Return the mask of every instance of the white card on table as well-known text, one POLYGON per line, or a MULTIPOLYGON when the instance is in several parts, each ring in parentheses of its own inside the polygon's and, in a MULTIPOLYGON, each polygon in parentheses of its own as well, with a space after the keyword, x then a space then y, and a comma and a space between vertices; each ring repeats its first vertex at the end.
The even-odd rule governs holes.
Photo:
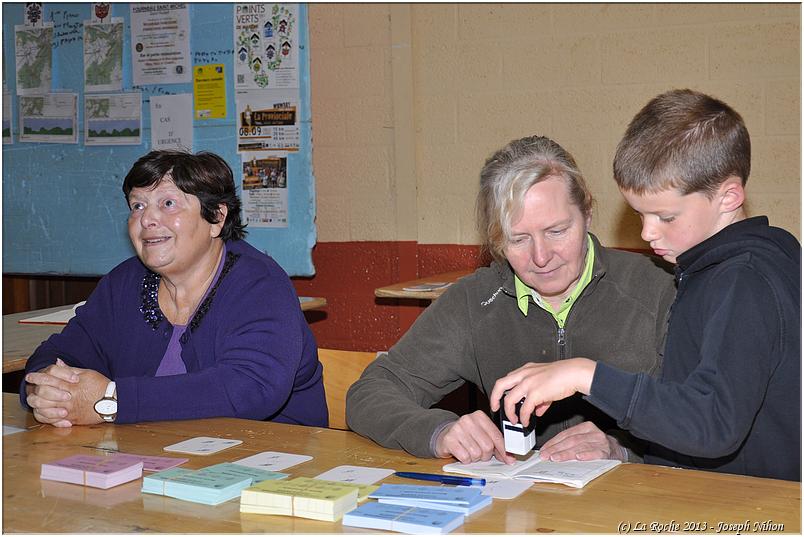
POLYGON ((331 469, 314 478, 317 479, 335 481, 353 484, 368 485, 372 484, 394 473, 394 469, 365 467, 357 466, 343 465, 331 469))
POLYGON ((242 440, 227 439, 208 437, 197 437, 168 446, 163 448, 164 451, 187 453, 197 455, 209 455, 237 445, 241 444, 242 440))
POLYGON ((482 495, 490 496, 496 499, 502 499, 507 500, 514 499, 532 486, 534 482, 527 480, 505 479, 492 479, 486 478, 487 483, 482 490, 482 495))
POLYGON ((267 451, 232 462, 235 464, 271 471, 279 471, 307 461, 312 459, 313 457, 305 455, 292 454, 288 453, 267 451))

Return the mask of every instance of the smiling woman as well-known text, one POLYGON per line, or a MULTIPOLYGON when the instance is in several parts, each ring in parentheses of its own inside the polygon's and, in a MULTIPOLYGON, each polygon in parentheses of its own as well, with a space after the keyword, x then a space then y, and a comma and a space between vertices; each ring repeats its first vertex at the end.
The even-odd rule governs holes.
POLYGON ((94 292, 63 331, 44 342, 29 359, 20 399, 33 409, 36 420, 58 426, 89 424, 105 421, 130 422, 227 416, 321 426, 327 425, 327 410, 315 341, 300 309, 298 299, 286 273, 270 257, 247 244, 231 170, 221 158, 211 153, 192 154, 174 151, 154 151, 137 160, 122 186, 129 206, 128 233, 137 256, 122 263, 103 278, 94 292))

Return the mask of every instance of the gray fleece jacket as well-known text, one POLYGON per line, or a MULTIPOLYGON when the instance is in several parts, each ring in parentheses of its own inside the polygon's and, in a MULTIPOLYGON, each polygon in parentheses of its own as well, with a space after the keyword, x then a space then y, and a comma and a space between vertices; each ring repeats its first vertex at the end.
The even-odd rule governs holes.
MULTIPOLYGON (((593 235, 595 254, 592 280, 573 305, 563 329, 559 328, 553 317, 530 300, 527 317, 517 307, 513 272, 507 263, 495 263, 459 280, 425 310, 397 344, 367 367, 361 377, 348 391, 346 403, 347 423, 351 429, 388 448, 402 449, 416 456, 434 457, 430 442, 434 430, 459 417, 451 411, 429 408, 465 382, 474 383, 487 397, 498 378, 529 362, 548 362, 579 356, 603 361, 626 371, 656 374, 660 369, 669 308, 675 294, 673 276, 661 262, 643 255, 604 248, 593 235)), ((546 415, 536 420, 537 447, 565 428, 589 420, 594 421, 603 432, 615 429, 617 424, 578 395, 552 404, 546 415)))

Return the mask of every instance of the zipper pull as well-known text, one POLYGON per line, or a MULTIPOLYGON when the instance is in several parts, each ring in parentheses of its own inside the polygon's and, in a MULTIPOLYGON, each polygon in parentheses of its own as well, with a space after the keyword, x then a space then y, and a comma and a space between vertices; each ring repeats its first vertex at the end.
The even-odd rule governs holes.
POLYGON ((565 330, 563 327, 559 327, 558 330, 558 338, 557 342, 558 344, 563 346, 565 343, 565 330))

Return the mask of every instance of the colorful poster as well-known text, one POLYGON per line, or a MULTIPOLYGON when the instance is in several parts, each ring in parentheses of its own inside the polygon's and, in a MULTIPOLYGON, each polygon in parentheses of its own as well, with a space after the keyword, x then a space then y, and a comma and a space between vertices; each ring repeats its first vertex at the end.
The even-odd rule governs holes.
POLYGON ((133 80, 134 85, 185 83, 191 82, 191 73, 189 35, 189 4, 179 3, 148 4, 132 3, 130 7, 131 19, 131 45, 133 80))
POLYGON ((41 95, 51 92, 53 23, 49 22, 40 27, 16 25, 15 29, 16 86, 18 95, 41 95))
POLYGON ((122 89, 123 34, 124 28, 123 18, 114 17, 109 23, 97 23, 90 21, 84 21, 84 35, 83 39, 84 53, 84 69, 85 93, 117 91, 122 89))
POLYGON ((128 93, 85 95, 85 134, 84 141, 85 145, 141 145, 141 129, 142 121, 141 106, 142 98, 140 92, 128 93))
POLYGON ((236 104, 238 136, 238 152, 274 150, 298 151, 300 139, 298 96, 298 90, 283 90, 242 91, 236 93, 236 104))
POLYGON ((220 119, 226 117, 226 88, 224 64, 205 64, 203 65, 195 65, 193 70, 194 74, 193 82, 195 105, 195 119, 220 119))
POLYGON ((49 94, 19 97, 19 141, 24 142, 71 143, 77 143, 77 93, 50 93, 49 94))
POLYGON ((288 227, 288 180, 287 153, 281 152, 261 152, 242 156, 242 187, 243 209, 245 221, 250 227, 288 227))
POLYGON ((298 4, 272 4, 236 3, 233 8, 234 14, 235 90, 261 89, 299 88, 298 60, 298 4))
POLYGON ((151 145, 153 150, 167 149, 193 151, 193 129, 192 94, 179 94, 179 95, 157 96, 151 96, 150 101, 151 133, 151 145))

